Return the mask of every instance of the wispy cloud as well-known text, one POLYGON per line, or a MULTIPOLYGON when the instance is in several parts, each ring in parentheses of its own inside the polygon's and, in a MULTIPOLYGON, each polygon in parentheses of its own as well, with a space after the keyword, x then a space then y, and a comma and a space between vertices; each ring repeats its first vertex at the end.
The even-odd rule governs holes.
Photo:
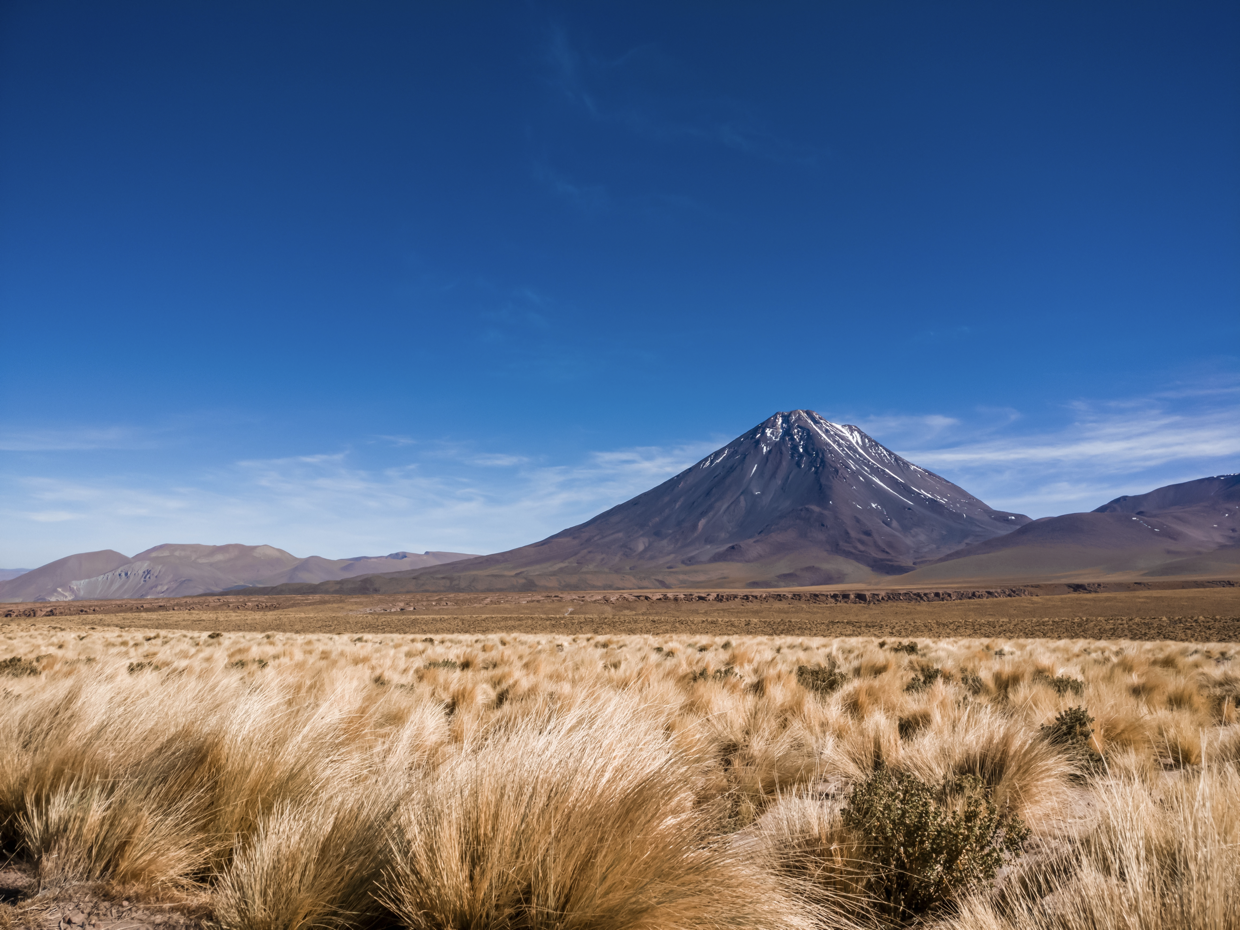
POLYGON ((402 447, 416 445, 418 441, 411 437, 398 435, 393 435, 377 434, 369 441, 376 442, 380 442, 397 447, 402 447))
POLYGON ((530 461, 528 457, 516 455, 500 454, 481 454, 474 457, 470 460, 472 464, 484 467, 512 467, 526 464, 530 461))
POLYGON ((51 510, 53 511, 35 511, 24 514, 28 519, 38 523, 52 523, 80 519, 81 515, 75 512, 51 510))
POLYGON ((940 414, 916 415, 893 415, 889 414, 854 418, 844 417, 848 422, 852 422, 880 441, 883 436, 898 436, 905 441, 932 441, 946 435, 962 425, 960 419, 940 414))
POLYGON ((545 161, 534 161, 532 172, 535 179, 557 197, 583 213, 596 214, 605 210, 612 204, 606 186, 601 184, 587 183, 572 179, 562 172, 552 168, 545 161))
POLYGON ((149 432, 130 427, 117 426, 105 428, 90 427, 62 429, 37 429, 0 432, 0 452, 32 452, 87 451, 110 449, 149 449, 157 444, 149 432))
MULTIPOLYGON (((1063 425, 1035 430, 1021 430, 1022 418, 1013 410, 981 410, 973 420, 943 417, 937 431, 923 424, 890 422, 894 428, 884 441, 881 431, 874 434, 911 460, 939 472, 995 506, 1039 516, 1092 509, 1121 494, 1142 492, 1162 485, 1240 469, 1240 406, 1231 403, 1203 404, 1199 393, 1190 406, 1175 402, 1186 395, 1156 394, 1106 402, 1077 402, 1066 407, 1063 425)), ((1225 400, 1231 397, 1226 392, 1215 395, 1225 400)))
POLYGON ((802 145, 769 130, 741 100, 702 90, 692 72, 653 43, 638 45, 611 59, 590 53, 561 26, 550 27, 545 55, 549 70, 549 84, 560 98, 592 121, 612 125, 648 139, 665 141, 692 140, 718 145, 746 155, 783 164, 814 165, 824 154, 812 146, 802 145))
POLYGON ((35 477, 0 478, 0 520, 13 529, 39 524, 37 548, 21 541, 20 534, 0 543, 0 559, 41 563, 76 551, 103 548, 137 551, 164 541, 269 543, 301 555, 348 556, 403 548, 490 552, 527 544, 585 520, 690 466, 713 448, 713 442, 592 452, 574 464, 539 465, 524 456, 508 453, 473 453, 457 448, 449 457, 385 468, 368 468, 350 452, 245 461, 202 475, 194 481, 162 486, 149 476, 70 480, 35 477))

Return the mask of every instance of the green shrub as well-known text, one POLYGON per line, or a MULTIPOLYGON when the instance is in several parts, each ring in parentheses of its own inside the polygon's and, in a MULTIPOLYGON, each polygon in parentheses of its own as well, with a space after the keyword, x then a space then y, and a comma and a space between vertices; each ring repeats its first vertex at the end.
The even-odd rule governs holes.
POLYGON ((705 668, 697 670, 690 676, 690 680, 695 682, 698 681, 710 680, 721 681, 738 676, 733 666, 730 665, 716 669, 712 673, 705 668))
POLYGON ((1084 690, 1084 681, 1065 676, 1052 676, 1040 670, 1034 673, 1032 677, 1033 681, 1044 684, 1052 688, 1058 695, 1063 696, 1069 691, 1078 696, 1082 695, 1084 690))
POLYGON ((0 662, 0 675, 8 677, 20 677, 35 676, 41 674, 39 667, 33 662, 18 656, 12 656, 0 662))
POLYGON ((831 662, 829 666, 818 665, 814 666, 801 665, 797 668, 796 677, 798 684, 810 691, 820 694, 830 694, 842 687, 849 680, 847 675, 839 671, 835 663, 831 662))
POLYGON ((987 794, 982 781, 973 775, 945 781, 936 789, 912 775, 882 767, 854 789, 842 813, 844 825, 859 835, 863 848, 868 850, 869 873, 864 882, 866 892, 872 896, 883 915, 906 922, 947 906, 972 889, 992 879, 1007 856, 1015 856, 1030 832, 1019 819, 1006 815, 987 794))
POLYGON ((425 668, 432 668, 456 670, 460 668, 460 664, 452 659, 442 659, 425 663, 425 668))
POLYGON ((1076 761, 1087 767, 1092 767, 1102 762, 1101 757, 1089 742, 1093 732, 1092 726, 1094 719, 1084 707, 1073 707, 1060 712, 1052 722, 1041 727, 1041 735, 1050 743, 1061 748, 1076 761))

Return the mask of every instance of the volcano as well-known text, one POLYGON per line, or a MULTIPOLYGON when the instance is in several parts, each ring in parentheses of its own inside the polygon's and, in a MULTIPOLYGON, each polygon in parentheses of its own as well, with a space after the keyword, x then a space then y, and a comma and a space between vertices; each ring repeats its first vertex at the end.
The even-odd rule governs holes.
MULTIPOLYGON (((444 566, 371 578, 331 582, 308 590, 338 592, 440 590, 507 590, 529 588, 615 588, 703 584, 796 585, 852 582, 908 572, 918 564, 1010 532, 1030 522, 1027 516, 996 511, 951 482, 900 457, 854 426, 832 423, 811 410, 778 413, 666 482, 579 525, 528 546, 444 566)), ((298 594, 303 587, 284 585, 272 591, 298 594)))

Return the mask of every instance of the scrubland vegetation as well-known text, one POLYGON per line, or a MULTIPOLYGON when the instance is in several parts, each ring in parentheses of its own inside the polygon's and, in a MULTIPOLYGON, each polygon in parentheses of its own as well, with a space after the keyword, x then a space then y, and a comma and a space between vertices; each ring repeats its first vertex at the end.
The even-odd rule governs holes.
POLYGON ((419 928, 795 928, 917 925, 975 930, 1240 927, 1240 660, 1234 645, 1030 640, 895 640, 661 636, 349 636, 98 629, 51 631, 8 626, 0 636, 0 837, 4 855, 33 878, 27 898, 0 908, 0 925, 38 924, 41 906, 76 890, 183 905, 224 930, 419 928))

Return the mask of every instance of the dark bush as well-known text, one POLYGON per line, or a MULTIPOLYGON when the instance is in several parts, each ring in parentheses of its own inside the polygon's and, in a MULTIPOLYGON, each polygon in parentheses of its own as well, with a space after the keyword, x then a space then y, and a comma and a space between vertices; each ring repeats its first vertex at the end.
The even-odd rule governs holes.
POLYGON ((900 642, 891 647, 891 651, 911 655, 915 655, 919 654, 919 648, 916 642, 911 641, 907 643, 900 642))
POLYGON ((35 676, 41 674, 39 667, 34 662, 18 656, 12 656, 0 662, 0 675, 8 677, 18 677, 35 676))
POLYGON ((712 672, 704 668, 695 671, 690 677, 690 681, 699 681, 710 680, 721 681, 730 678, 739 677, 735 671, 734 667, 730 665, 716 669, 712 672))
POLYGON ((442 659, 425 663, 425 668, 432 668, 456 670, 461 667, 459 663, 451 659, 442 659))
POLYGON ((899 718, 897 725, 899 736, 901 740, 911 739, 924 729, 931 721, 931 716, 927 711, 923 710, 899 718))
POLYGON ((991 881, 1006 857, 1015 856, 1030 832, 1019 819, 1006 815, 989 797, 981 780, 972 775, 948 780, 936 788, 926 784, 913 775, 881 767, 854 789, 842 814, 844 825, 856 833, 868 855, 869 867, 864 889, 876 902, 880 912, 899 921, 910 921, 945 907, 981 883, 991 881))
POLYGON ((1092 746, 1089 741, 1093 733, 1092 725, 1094 720, 1084 707, 1073 707, 1060 712, 1052 722, 1041 727, 1041 733, 1044 739, 1063 750, 1076 761, 1088 767, 1095 766, 1101 762, 1101 757, 1092 746))
POLYGON ((1040 670, 1033 673, 1032 681, 1044 684, 1052 688, 1058 695, 1062 696, 1070 692, 1078 696, 1082 695, 1084 690, 1084 681, 1065 676, 1052 676, 1040 670))
POLYGON ((918 673, 905 687, 905 692, 920 692, 928 689, 936 681, 942 676, 942 671, 939 667, 927 666, 920 669, 918 673))
POLYGON ((960 682, 971 695, 979 695, 984 691, 985 687, 983 679, 976 672, 969 670, 965 670, 960 675, 960 682))
POLYGON ((839 671, 836 665, 833 661, 829 666, 818 665, 814 666, 801 665, 797 668, 796 677, 798 684, 810 691, 820 694, 830 694, 842 687, 849 680, 847 675, 839 671))

